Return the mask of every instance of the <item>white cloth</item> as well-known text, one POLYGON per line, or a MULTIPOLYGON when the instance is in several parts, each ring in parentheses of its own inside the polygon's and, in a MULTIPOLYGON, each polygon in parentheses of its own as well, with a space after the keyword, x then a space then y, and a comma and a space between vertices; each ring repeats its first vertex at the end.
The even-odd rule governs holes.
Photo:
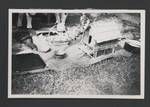
POLYGON ((33 39, 33 43, 37 46, 38 50, 38 51, 43 52, 45 52, 49 50, 50 48, 49 43, 48 45, 48 41, 46 41, 46 37, 42 36, 42 34, 38 36, 33 36, 32 39, 33 39))

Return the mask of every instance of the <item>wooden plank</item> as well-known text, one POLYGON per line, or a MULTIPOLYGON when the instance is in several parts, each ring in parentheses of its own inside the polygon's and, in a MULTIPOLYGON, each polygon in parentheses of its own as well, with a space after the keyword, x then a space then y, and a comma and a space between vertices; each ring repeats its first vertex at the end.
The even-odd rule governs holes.
POLYGON ((38 73, 50 70, 54 71, 50 68, 48 67, 44 67, 46 68, 33 70, 27 71, 22 71, 24 72, 17 71, 12 74, 14 75, 20 75, 29 74, 38 73))

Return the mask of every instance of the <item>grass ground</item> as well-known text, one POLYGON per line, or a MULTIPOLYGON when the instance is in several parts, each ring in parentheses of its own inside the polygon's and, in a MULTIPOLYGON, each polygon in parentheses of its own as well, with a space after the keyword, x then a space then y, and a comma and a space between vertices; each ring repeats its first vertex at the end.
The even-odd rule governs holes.
POLYGON ((18 94, 54 94, 75 95, 94 95, 92 94, 99 95, 111 95, 115 94, 122 95, 128 95, 132 94, 135 95, 140 94, 140 84, 139 80, 140 76, 140 62, 139 58, 140 59, 139 55, 133 55, 130 57, 117 57, 94 64, 87 67, 79 67, 74 66, 66 70, 60 71, 47 71, 42 73, 34 74, 30 74, 17 76, 13 76, 13 86, 12 90, 13 94, 17 93, 18 94))

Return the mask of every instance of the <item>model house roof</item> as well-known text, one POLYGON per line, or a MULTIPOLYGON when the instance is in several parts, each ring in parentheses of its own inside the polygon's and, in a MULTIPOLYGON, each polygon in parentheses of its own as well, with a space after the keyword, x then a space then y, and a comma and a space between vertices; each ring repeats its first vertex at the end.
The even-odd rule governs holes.
POLYGON ((89 32, 89 36, 90 34, 94 40, 98 43, 112 40, 117 39, 122 37, 121 31, 122 27, 122 24, 116 19, 106 19, 104 20, 100 20, 95 22, 91 24, 91 28, 89 32))

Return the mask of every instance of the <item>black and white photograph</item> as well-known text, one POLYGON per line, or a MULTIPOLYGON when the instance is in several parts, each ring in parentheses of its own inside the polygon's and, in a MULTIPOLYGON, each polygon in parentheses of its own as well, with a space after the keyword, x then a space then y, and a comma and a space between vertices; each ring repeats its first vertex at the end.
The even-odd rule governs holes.
POLYGON ((8 46, 8 98, 94 98, 99 99, 103 98, 120 99, 144 99, 144 95, 145 73, 144 69, 145 63, 145 10, 107 9, 54 9, 9 9, 8 14, 9 18, 8 25, 8 39, 9 37, 8 46))

